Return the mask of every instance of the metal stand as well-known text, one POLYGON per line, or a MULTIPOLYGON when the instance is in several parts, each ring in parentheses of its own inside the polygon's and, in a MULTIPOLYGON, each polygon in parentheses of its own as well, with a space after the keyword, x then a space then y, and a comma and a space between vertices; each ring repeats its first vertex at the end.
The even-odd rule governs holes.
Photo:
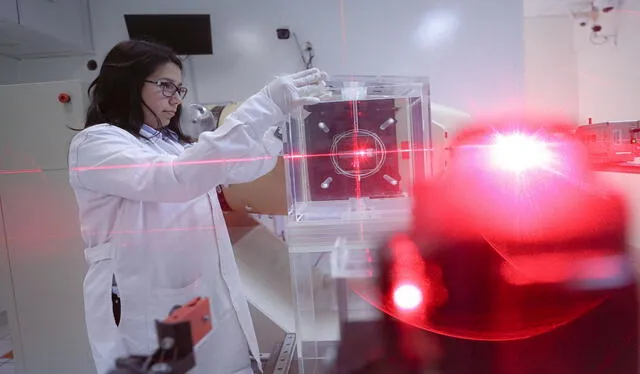
POLYGON ((342 278, 338 278, 336 281, 337 303, 339 320, 340 328, 342 329, 343 324, 348 322, 349 318, 348 313, 348 288, 346 279, 342 278))
MULTIPOLYGON (((261 360, 263 361, 264 369, 264 374, 289 374, 293 360, 295 356, 294 355, 296 348, 295 344, 296 342, 296 335, 292 333, 286 333, 282 343, 276 344, 272 353, 270 354, 262 355, 261 360)), ((256 367, 254 367, 254 372, 259 373, 256 367)))

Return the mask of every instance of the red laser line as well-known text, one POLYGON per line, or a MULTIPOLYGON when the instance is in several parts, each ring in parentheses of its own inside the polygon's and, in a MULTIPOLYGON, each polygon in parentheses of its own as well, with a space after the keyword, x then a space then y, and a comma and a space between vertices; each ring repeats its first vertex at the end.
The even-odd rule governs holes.
POLYGON ((23 170, 0 170, 0 175, 19 174, 39 173, 43 172, 42 171, 41 169, 27 169, 23 170))
MULTIPOLYGON (((75 167, 70 170, 74 171, 108 170, 115 169, 142 168, 153 167, 160 167, 184 165, 193 165, 216 164, 231 162, 248 162, 267 159, 272 157, 253 157, 255 158, 233 159, 211 160, 180 162, 169 162, 147 163, 133 164, 111 165, 106 165, 86 167, 75 167)), ((357 159, 362 156, 359 150, 354 151, 329 153, 307 154, 300 154, 284 155, 283 158, 292 160, 323 157, 338 157, 351 156, 357 159)), ((411 153, 432 151, 428 148, 415 148, 411 149, 405 149, 374 151, 368 151, 367 155, 411 153)), ((42 173, 43 169, 24 169, 22 170, 0 170, 0 175, 42 173)), ((356 162, 356 166, 360 165, 356 162)))

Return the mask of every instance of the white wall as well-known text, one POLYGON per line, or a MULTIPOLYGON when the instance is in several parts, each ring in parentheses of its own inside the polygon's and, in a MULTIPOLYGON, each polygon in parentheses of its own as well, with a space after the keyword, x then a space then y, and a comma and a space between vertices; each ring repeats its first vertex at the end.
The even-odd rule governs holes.
POLYGON ((578 58, 577 70, 579 75, 579 83, 578 88, 580 108, 580 117, 584 121, 591 116, 595 122, 626 119, 640 120, 640 70, 638 66, 640 55, 640 0, 625 0, 624 10, 604 19, 603 26, 618 27, 618 41, 617 46, 610 42, 602 45, 595 45, 591 43, 587 31, 575 26, 575 47, 578 58))
MULTIPOLYGON (((99 61, 116 42, 127 38, 123 17, 125 13, 199 12, 212 14, 214 56, 192 56, 198 86, 191 98, 200 102, 219 102, 242 99, 259 89, 277 73, 294 71, 302 67, 293 39, 285 41, 277 40, 275 32, 276 27, 287 26, 299 35, 301 43, 310 40, 316 49, 316 65, 331 73, 426 75, 432 78, 433 100, 439 103, 475 113, 492 109, 503 109, 506 102, 522 102, 523 88, 522 2, 509 0, 484 1, 480 0, 406 0, 400 3, 388 0, 317 1, 253 0, 219 1, 196 0, 176 2, 165 0, 115 0, 107 1, 91 0, 95 53, 99 61)), ((15 80, 19 82, 53 80, 69 77, 91 79, 94 75, 84 67, 86 58, 24 61, 15 80)))
POLYGON ((599 45, 591 40, 589 28, 582 28, 567 12, 560 15, 525 18, 525 67, 526 95, 529 107, 544 108, 546 112, 554 111, 572 118, 582 124, 586 124, 589 118, 596 122, 634 119, 640 121, 640 70, 637 65, 640 60, 640 0, 625 0, 623 8, 619 12, 615 12, 600 19, 606 34, 617 31, 617 44, 611 40, 599 45))
POLYGON ((11 58, 5 57, 0 55, 0 85, 9 84, 15 81, 19 76, 18 72, 19 70, 19 61, 11 58))
POLYGON ((574 51, 573 22, 568 16, 547 16, 524 19, 525 49, 525 92, 527 104, 527 109, 533 112, 552 113, 560 117, 575 121, 579 118, 578 75, 576 70, 577 62, 577 57, 574 51))

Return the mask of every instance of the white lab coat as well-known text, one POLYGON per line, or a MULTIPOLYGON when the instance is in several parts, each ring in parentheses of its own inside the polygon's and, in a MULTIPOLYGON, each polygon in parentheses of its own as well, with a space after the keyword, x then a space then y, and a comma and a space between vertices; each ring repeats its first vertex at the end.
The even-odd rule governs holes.
POLYGON ((244 103, 242 109, 230 115, 216 131, 202 133, 197 143, 186 148, 159 135, 147 140, 137 138, 120 128, 106 124, 93 126, 78 133, 72 141, 69 153, 70 181, 77 197, 82 233, 86 244, 85 255, 89 268, 84 281, 85 314, 89 339, 98 374, 104 374, 114 367, 115 358, 135 354, 149 355, 158 347, 154 321, 165 319, 173 306, 182 304, 199 295, 211 298, 213 331, 197 348, 195 373, 219 374, 250 373, 249 349, 254 357, 259 357, 257 341, 222 212, 215 191, 216 185, 251 181, 267 173, 275 166, 282 144, 273 134, 277 124, 286 118, 279 108, 266 96, 258 93, 244 103), (116 279, 121 299, 121 323, 117 328, 112 314, 111 291, 113 273, 116 279))

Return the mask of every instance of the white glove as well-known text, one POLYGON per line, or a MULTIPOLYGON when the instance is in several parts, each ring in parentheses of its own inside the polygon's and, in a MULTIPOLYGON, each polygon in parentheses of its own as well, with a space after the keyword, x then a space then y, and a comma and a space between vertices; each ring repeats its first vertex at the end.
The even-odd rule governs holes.
POLYGON ((262 92, 268 96, 281 110, 285 114, 290 114, 302 106, 314 104, 320 102, 319 98, 325 91, 325 81, 327 74, 315 68, 313 68, 290 75, 279 77, 262 89, 262 92))

